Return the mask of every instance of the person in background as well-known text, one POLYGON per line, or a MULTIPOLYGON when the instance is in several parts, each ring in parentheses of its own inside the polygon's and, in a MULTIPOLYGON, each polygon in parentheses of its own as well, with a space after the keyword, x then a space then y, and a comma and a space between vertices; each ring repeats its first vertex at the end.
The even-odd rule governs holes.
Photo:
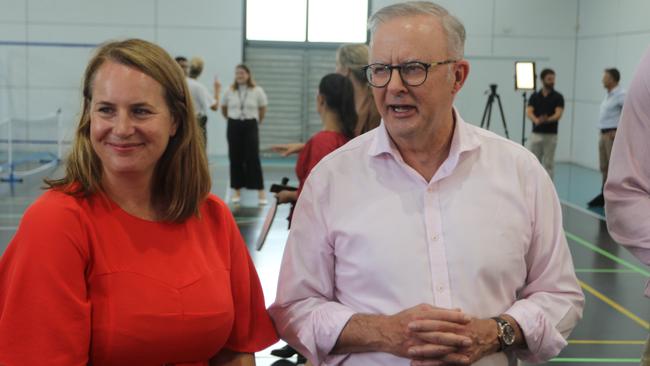
POLYGON ((177 56, 176 58, 175 56, 175 60, 180 67, 183 72, 184 76, 188 76, 189 72, 189 63, 187 58, 183 56, 177 56))
POLYGON ((534 155, 517 144, 465 122, 453 104, 469 73, 469 62, 464 59, 465 28, 460 21, 441 6, 426 1, 402 2, 379 9, 370 19, 370 63, 365 69, 383 124, 354 139, 327 156, 309 174, 297 202, 279 276, 275 302, 268 308, 281 337, 316 365, 365 366, 449 365, 514 366, 518 359, 539 363, 555 357, 567 344, 566 338, 582 315, 584 297, 578 283, 562 225, 562 211, 552 182, 534 155), (508 215, 494 215, 495 209, 508 215))
POLYGON ((609 68, 604 71, 602 80, 603 86, 608 91, 600 106, 600 115, 598 125, 600 131, 599 148, 599 155, 600 169, 602 176, 602 180, 601 193, 588 203, 588 207, 604 207, 603 187, 606 182, 611 152, 625 97, 625 90, 619 85, 620 79, 620 72, 615 68, 609 68))
POLYGON ((527 115, 533 124, 533 131, 529 138, 528 145, 529 150, 535 155, 542 164, 551 178, 553 180, 554 163, 554 159, 557 142, 558 123, 563 113, 564 107, 564 99, 562 95, 554 89, 555 81, 555 72, 551 69, 543 69, 540 76, 543 85, 542 89, 532 94, 529 100, 527 110, 527 115))
MULTIPOLYGON (((321 119, 322 130, 309 139, 299 154, 295 169, 299 184, 297 191, 284 190, 277 193, 278 204, 289 203, 293 204, 289 219, 290 224, 295 205, 304 184, 311 170, 324 158, 330 153, 347 143, 354 135, 358 117, 355 108, 354 90, 351 81, 347 78, 339 74, 328 74, 321 79, 316 100, 317 110, 321 119)), ((274 350, 270 354, 285 358, 291 357, 298 352, 288 345, 282 348, 274 350)), ((297 363, 303 363, 307 360, 299 354, 297 363)))
POLYGON ((372 92, 364 71, 362 68, 368 64, 369 56, 369 50, 367 45, 363 44, 346 44, 339 47, 336 54, 336 72, 349 78, 352 83, 354 89, 355 105, 357 113, 359 117, 355 130, 355 136, 358 136, 375 128, 380 125, 381 119, 372 96, 372 92))
MULTIPOLYGON (((346 44, 339 47, 336 53, 336 72, 348 78, 352 83, 354 89, 355 107, 358 117, 358 121, 354 131, 355 137, 376 128, 381 123, 381 117, 377 110, 365 73, 362 69, 368 62, 368 47, 364 44, 346 44)), ((298 153, 303 149, 305 143, 289 143, 271 146, 273 150, 285 156, 298 153)))
POLYGON ((236 204, 240 202, 242 188, 258 190, 258 201, 261 206, 267 204, 259 152, 259 124, 263 123, 268 104, 267 97, 263 89, 255 83, 250 70, 246 65, 241 64, 236 66, 235 73, 235 80, 229 89, 224 94, 222 104, 222 114, 228 120, 227 131, 227 137, 229 148, 230 172, 231 187, 234 191, 230 201, 236 204))
POLYGON ((172 58, 160 47, 144 40, 130 39, 101 45, 89 62, 84 75, 82 109, 64 176, 59 179, 46 179, 47 191, 27 209, 16 232, 0 262, 0 364, 6 366, 39 365, 208 365, 249 366, 255 364, 253 352, 266 348, 278 340, 266 310, 259 280, 245 244, 227 205, 210 192, 211 183, 207 161, 184 76, 172 58))
POLYGON ((213 85, 213 94, 211 94, 205 86, 198 81, 198 79, 202 72, 204 67, 204 61, 199 57, 194 57, 190 60, 189 67, 189 71, 187 81, 190 93, 192 97, 193 104, 196 114, 196 118, 202 133, 204 145, 207 147, 207 132, 208 110, 216 111, 219 106, 219 97, 221 90, 221 83, 215 78, 213 85))
MULTIPOLYGON (((650 47, 643 57, 630 83, 627 98, 623 107, 611 154, 611 162, 604 190, 605 208, 608 230, 614 240, 626 248, 646 266, 650 266, 650 143, 650 72, 650 47)), ((650 338, 649 336, 641 362, 641 366, 650 366, 650 338)), ((650 298, 650 280, 645 286, 645 296, 650 298)))

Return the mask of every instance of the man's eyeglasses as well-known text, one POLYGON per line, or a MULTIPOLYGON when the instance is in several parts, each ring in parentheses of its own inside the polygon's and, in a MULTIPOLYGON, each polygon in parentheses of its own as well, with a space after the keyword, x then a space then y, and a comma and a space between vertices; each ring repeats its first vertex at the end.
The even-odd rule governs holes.
POLYGON ((385 87, 390 82, 394 69, 398 69, 401 80, 404 84, 410 86, 418 86, 423 84, 427 78, 429 69, 435 66, 449 64, 457 62, 457 60, 449 60, 427 63, 416 61, 395 65, 391 65, 376 63, 368 65, 362 68, 365 72, 368 81, 371 86, 378 88, 385 87))

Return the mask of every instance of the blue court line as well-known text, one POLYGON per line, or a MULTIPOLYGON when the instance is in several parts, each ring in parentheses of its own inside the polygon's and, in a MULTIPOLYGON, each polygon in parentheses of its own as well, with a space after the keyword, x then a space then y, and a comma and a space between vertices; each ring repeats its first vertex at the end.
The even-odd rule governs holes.
POLYGON ((83 43, 57 42, 48 42, 22 41, 18 41, 0 40, 0 46, 12 46, 35 47, 46 47, 69 48, 96 48, 99 44, 83 43))

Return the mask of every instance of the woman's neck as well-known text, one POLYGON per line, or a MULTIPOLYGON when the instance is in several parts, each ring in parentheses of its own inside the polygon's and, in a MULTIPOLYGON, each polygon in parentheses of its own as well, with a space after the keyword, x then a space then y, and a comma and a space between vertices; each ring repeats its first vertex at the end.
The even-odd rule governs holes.
POLYGON ((121 208, 128 213, 139 218, 147 220, 156 220, 158 216, 151 199, 151 176, 147 177, 137 177, 126 174, 117 176, 104 172, 104 176, 102 180, 102 188, 109 198, 121 208))
POLYGON ((341 133, 341 123, 340 119, 336 113, 328 109, 322 112, 321 117, 323 128, 322 130, 325 131, 337 132, 341 133))

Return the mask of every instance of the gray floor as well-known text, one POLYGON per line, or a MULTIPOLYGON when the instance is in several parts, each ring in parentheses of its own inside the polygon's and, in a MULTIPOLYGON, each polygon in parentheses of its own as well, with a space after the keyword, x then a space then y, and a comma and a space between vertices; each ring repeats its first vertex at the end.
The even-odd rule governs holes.
MULTIPOLYGON (((556 183, 558 194, 563 202, 564 223, 577 274, 587 298, 584 318, 570 337, 569 346, 549 364, 566 365, 588 364, 609 365, 623 365, 638 364, 644 341, 648 337, 650 314, 650 301, 642 296, 645 279, 650 278, 650 271, 627 252, 616 245, 606 231, 602 210, 586 210, 586 203, 600 190, 600 177, 598 172, 568 164, 559 164, 556 169, 556 183)), ((265 246, 261 252, 254 251, 253 245, 259 233, 268 207, 257 207, 257 192, 244 192, 241 205, 232 208, 242 233, 248 244, 263 286, 267 303, 273 301, 281 256, 287 235, 285 218, 288 214, 288 207, 280 207, 265 246)), ((40 193, 42 174, 54 175, 59 172, 50 171, 28 178, 22 183, 12 184, 0 183, 0 253, 2 253, 13 235, 25 209, 40 193)), ((280 180, 285 176, 292 178, 294 184, 293 160, 265 159, 264 170, 267 186, 280 180)), ((211 162, 213 181, 213 192, 224 199, 228 198, 227 160, 215 157, 211 162)), ((266 366, 280 363, 265 350, 257 355, 259 365, 266 366)))

